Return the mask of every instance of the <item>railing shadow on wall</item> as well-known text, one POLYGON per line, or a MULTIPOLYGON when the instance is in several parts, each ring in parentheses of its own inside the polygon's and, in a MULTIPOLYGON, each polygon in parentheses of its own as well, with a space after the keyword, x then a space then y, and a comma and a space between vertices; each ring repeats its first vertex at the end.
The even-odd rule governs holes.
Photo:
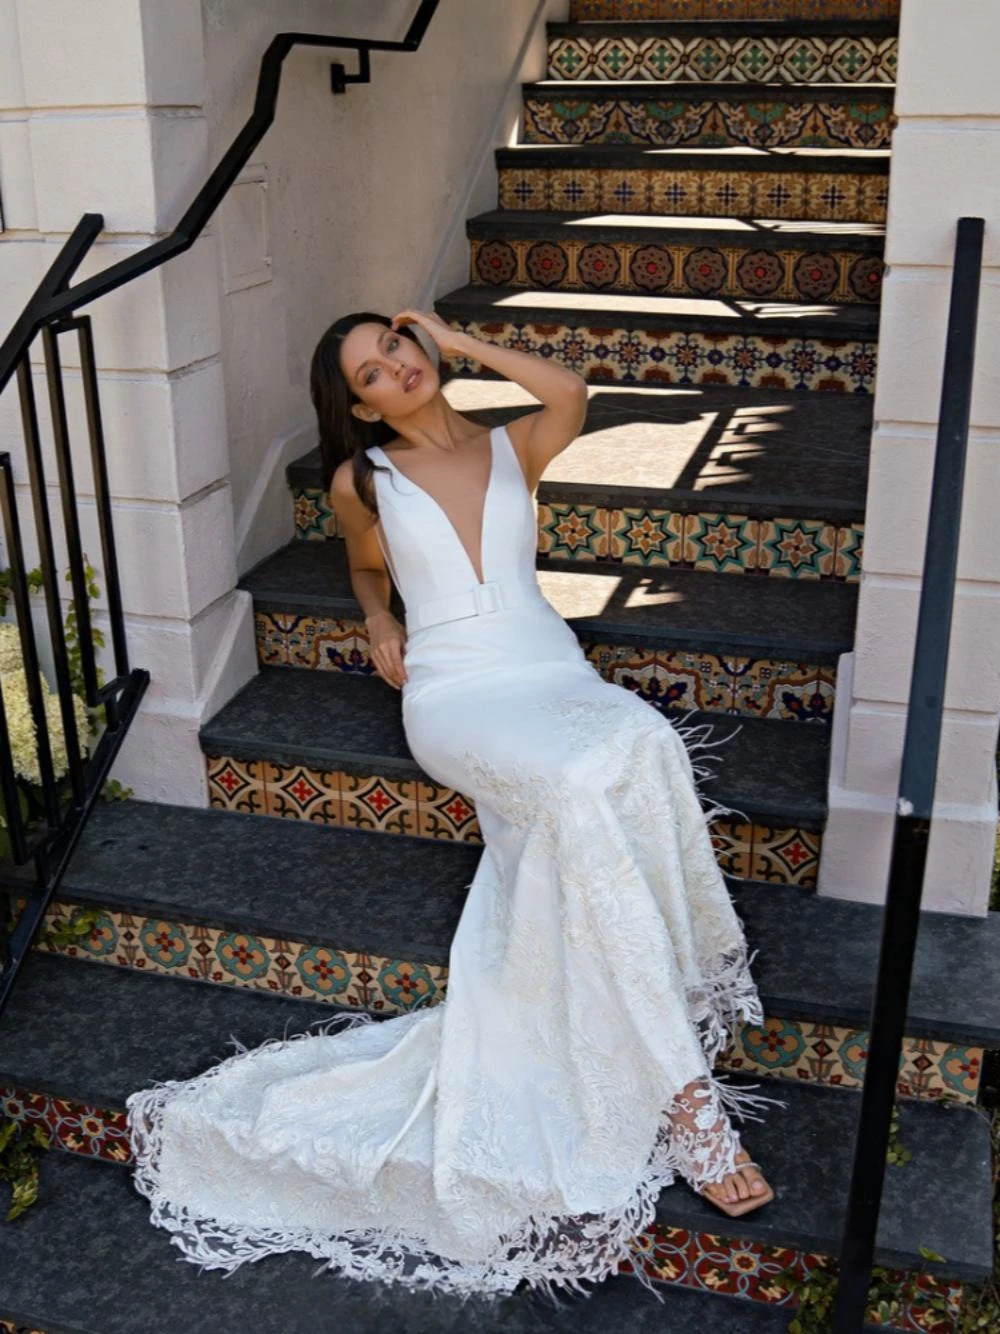
POLYGON ((23 742, 23 720, 14 717, 9 685, 0 686, 0 787, 9 853, 0 867, 0 1015, 3 1009, 149 683, 149 672, 129 666, 90 316, 73 316, 78 309, 190 249, 273 121, 285 57, 296 46, 352 49, 359 55, 358 73, 348 74, 341 63, 331 63, 331 92, 342 95, 349 83, 370 83, 370 51, 417 51, 439 1, 421 0, 403 40, 395 41, 293 32, 277 33, 262 58, 252 113, 171 234, 71 288, 68 284, 105 225, 101 213, 84 214, 0 347, 0 393, 17 376, 24 443, 62 735, 50 735, 32 615, 10 452, 0 452, 0 506, 28 707, 34 728, 38 783, 30 783, 17 768, 14 742, 23 742), (99 685, 59 347, 59 335, 76 331, 115 670, 114 679, 99 685), (41 333, 79 657, 79 671, 87 707, 104 713, 104 729, 89 757, 80 734, 67 639, 63 624, 30 358, 31 346, 41 333), (66 777, 56 772, 53 750, 66 745, 66 777), (16 919, 13 910, 16 898, 25 902, 16 919))
POLYGON ((832 1328, 835 1334, 855 1334, 862 1329, 875 1248, 891 1123, 917 938, 937 772, 958 553, 963 489, 970 418, 985 223, 982 218, 963 217, 958 220, 943 379, 916 635, 878 965, 870 1021, 870 1036, 844 1228, 832 1328))

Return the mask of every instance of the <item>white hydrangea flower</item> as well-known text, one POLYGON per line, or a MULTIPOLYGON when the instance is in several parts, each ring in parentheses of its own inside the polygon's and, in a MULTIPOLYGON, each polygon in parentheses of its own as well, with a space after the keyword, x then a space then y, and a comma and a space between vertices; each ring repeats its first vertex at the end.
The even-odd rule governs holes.
MULTIPOLYGON (((20 643, 16 626, 4 623, 0 628, 0 681, 15 771, 29 782, 41 784, 41 773, 37 753, 36 734, 27 692, 26 672, 20 655, 20 643)), ((44 675, 39 672, 55 778, 61 777, 68 771, 68 754, 58 695, 52 692, 44 675)), ((89 735, 88 716, 84 700, 73 694, 73 705, 82 755, 86 754, 89 735)))

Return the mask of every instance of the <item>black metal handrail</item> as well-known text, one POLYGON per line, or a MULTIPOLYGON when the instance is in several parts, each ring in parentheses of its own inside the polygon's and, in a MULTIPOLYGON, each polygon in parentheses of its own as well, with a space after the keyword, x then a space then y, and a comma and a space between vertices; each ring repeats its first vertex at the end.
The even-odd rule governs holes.
POLYGON ((937 771, 958 553, 962 499, 970 417, 985 220, 965 217, 958 220, 943 381, 917 626, 880 951, 870 1023, 870 1037, 842 1245, 833 1322, 834 1334, 853 1334, 862 1329, 872 1265, 919 922, 937 771))
POLYGON ((170 235, 68 290, 67 284, 103 227, 103 215, 85 213, 0 349, 0 393, 4 389, 28 345, 42 325, 67 315, 190 248, 226 194, 274 118, 284 59, 295 45, 353 49, 360 54, 360 72, 346 76, 338 63, 332 66, 333 91, 343 91, 343 85, 370 81, 369 53, 373 50, 417 51, 439 1, 421 0, 404 39, 395 41, 293 32, 277 33, 262 58, 253 111, 231 145, 170 235))
POLYGON ((57 782, 46 716, 10 453, 0 453, 0 505, 30 713, 34 723, 41 803, 16 773, 5 702, 0 689, 0 783, 14 868, 0 875, 0 1015, 3 1009, 150 680, 148 671, 129 666, 90 316, 74 316, 81 307, 167 262, 192 246, 274 119, 284 59, 296 45, 354 49, 359 55, 359 72, 348 75, 340 63, 331 64, 331 91, 343 94, 347 84, 370 82, 370 51, 415 51, 420 45, 439 0, 422 0, 401 42, 295 32, 277 33, 262 58, 252 113, 173 231, 135 255, 70 288, 69 283, 105 225, 101 213, 84 213, 0 347, 0 394, 16 374, 30 488, 71 794, 67 804, 57 782), (113 679, 99 686, 59 346, 60 334, 77 333, 115 671, 113 679), (30 357, 31 344, 41 332, 82 679, 87 705, 104 710, 105 730, 85 762, 75 712, 68 648, 64 631, 30 357), (9 905, 15 895, 27 901, 12 929, 8 929, 9 905), (28 819, 21 812, 21 795, 30 803, 28 819), (31 860, 33 878, 17 872, 31 860), (29 835, 32 814, 40 819, 29 835))

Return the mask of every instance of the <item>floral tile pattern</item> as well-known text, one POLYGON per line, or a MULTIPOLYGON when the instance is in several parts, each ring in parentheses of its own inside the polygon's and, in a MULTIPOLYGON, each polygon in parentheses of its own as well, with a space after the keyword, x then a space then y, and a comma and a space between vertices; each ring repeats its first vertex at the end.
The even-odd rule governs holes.
MULTIPOLYGON (((206 754, 210 807, 368 829, 384 833, 411 833, 421 837, 455 839, 472 844, 483 843, 473 803, 458 791, 428 782, 390 780, 378 775, 363 776, 314 769, 302 764, 282 766, 265 761, 245 761, 226 756, 206 754)), ((720 864, 727 875, 815 887, 821 835, 816 831, 718 819, 709 826, 720 864)))
MULTIPOLYGON (((71 944, 51 944, 51 937, 35 946, 43 952, 180 979, 243 988, 387 1016, 445 1000, 447 990, 448 965, 346 950, 334 944, 192 923, 178 918, 150 917, 111 907, 103 909, 87 935, 75 937, 71 944)), ((865 1029, 768 1016, 761 1025, 744 1023, 718 1059, 718 1069, 846 1088, 861 1088, 867 1063, 869 1035, 865 1029)), ((902 1096, 973 1104, 978 1100, 983 1063, 982 1047, 904 1036, 896 1090, 902 1096)), ((59 1107, 60 1137, 89 1142, 99 1130, 87 1121, 84 1108, 66 1103, 59 1107)), ((71 899, 51 902, 45 918, 45 930, 63 929, 79 908, 71 899)), ((105 1155, 120 1160, 121 1144, 107 1146, 105 1155)))
POLYGON ((575 502, 538 502, 539 553, 561 559, 611 560, 630 565, 669 566, 731 574, 857 582, 860 578, 863 535, 862 523, 842 526, 816 519, 776 516, 769 520, 728 513, 688 513, 649 508, 612 509, 575 502))
POLYGON ((719 147, 738 146, 769 149, 791 146, 834 149, 887 149, 891 141, 892 100, 861 91, 850 101, 805 100, 791 89, 783 96, 774 86, 754 101, 729 97, 723 92, 707 94, 700 100, 670 98, 632 97, 620 92, 603 96, 597 89, 549 96, 526 93, 523 104, 523 144, 646 144, 664 147, 719 147))
MULTIPOLYGON (((623 383, 657 385, 722 385, 748 389, 809 390, 870 395, 874 389, 877 342, 837 337, 832 334, 791 336, 753 331, 730 335, 700 330, 671 331, 667 315, 662 329, 623 328, 614 324, 603 326, 564 326, 554 310, 552 322, 449 319, 451 325, 478 338, 552 358, 576 371, 590 383, 623 383)), ((458 375, 481 376, 483 364, 469 357, 441 358, 458 375)))
POLYGON ((719 33, 693 37, 667 34, 641 38, 619 33, 607 35, 561 34, 549 40, 547 78, 571 80, 672 80, 715 83, 747 81, 805 83, 894 83, 897 75, 898 41, 896 37, 803 34, 775 37, 765 34, 733 38, 719 33))
MULTIPOLYGON (((798 517, 752 518, 743 514, 671 511, 652 507, 617 509, 582 503, 538 501, 539 553, 561 559, 612 560, 625 564, 711 570, 716 573, 747 574, 853 582, 860 580, 864 526, 861 521, 847 525, 798 517)), ((307 666, 336 665, 338 670, 361 670, 366 645, 358 640, 354 621, 323 618, 327 642, 315 645, 309 615, 258 612, 258 639, 266 640, 266 657, 261 660, 307 666)), ((327 534, 314 528, 297 529, 299 539, 325 540, 327 534)))
MULTIPOLYGON (((792 721, 831 722, 834 702, 836 667, 780 659, 639 647, 580 639, 589 660, 605 678, 632 690, 660 710, 696 709, 757 717, 776 717, 792 721)), ((371 675, 374 671, 362 623, 316 616, 274 612, 256 612, 258 659, 264 665, 371 675)), ((305 811, 317 800, 337 801, 328 790, 317 789, 312 797, 306 781, 298 775, 277 788, 287 794, 289 781, 294 789, 289 798, 272 796, 268 813, 283 814, 286 801, 305 811)), ((220 782, 232 786, 236 796, 240 789, 236 773, 220 775, 220 782)))
MULTIPOLYGON (((630 1244, 633 1251, 631 1266, 657 1281, 787 1308, 790 1314, 799 1304, 779 1275, 789 1270, 799 1282, 830 1267, 833 1261, 823 1254, 765 1245, 755 1241, 734 1239, 654 1223, 630 1244)), ((893 1329, 921 1331, 925 1334, 951 1334, 965 1293, 961 1281, 901 1270, 888 1271, 902 1306, 898 1317, 894 1317, 893 1329), (947 1303, 948 1315, 940 1318, 929 1304, 933 1296, 947 1303)), ((871 1323, 879 1323, 878 1313, 873 1305, 866 1314, 871 1323)), ((623 1265, 619 1272, 629 1272, 630 1265, 623 1265)))
POLYGON ((543 289, 654 293, 659 295, 729 297, 750 300, 766 297, 777 300, 874 305, 880 301, 884 265, 880 255, 832 248, 814 251, 805 248, 755 249, 746 245, 707 246, 691 241, 662 244, 569 240, 474 238, 471 243, 470 280, 477 285, 543 289))
POLYGON ((502 166, 499 170, 498 207, 502 209, 728 218, 748 217, 885 224, 889 176, 881 172, 847 172, 792 170, 734 170, 724 165, 679 169, 663 165, 640 170, 613 166, 502 166))

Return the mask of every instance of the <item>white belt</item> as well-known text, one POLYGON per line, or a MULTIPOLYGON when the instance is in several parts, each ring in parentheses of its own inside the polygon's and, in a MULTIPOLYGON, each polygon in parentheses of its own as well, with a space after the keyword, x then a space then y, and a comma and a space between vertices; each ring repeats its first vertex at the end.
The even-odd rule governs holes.
POLYGON ((414 608, 406 611, 406 628, 412 631, 453 620, 489 614, 518 606, 538 604, 545 599, 539 590, 528 591, 516 585, 503 586, 498 580, 482 582, 465 591, 423 601, 414 608))

